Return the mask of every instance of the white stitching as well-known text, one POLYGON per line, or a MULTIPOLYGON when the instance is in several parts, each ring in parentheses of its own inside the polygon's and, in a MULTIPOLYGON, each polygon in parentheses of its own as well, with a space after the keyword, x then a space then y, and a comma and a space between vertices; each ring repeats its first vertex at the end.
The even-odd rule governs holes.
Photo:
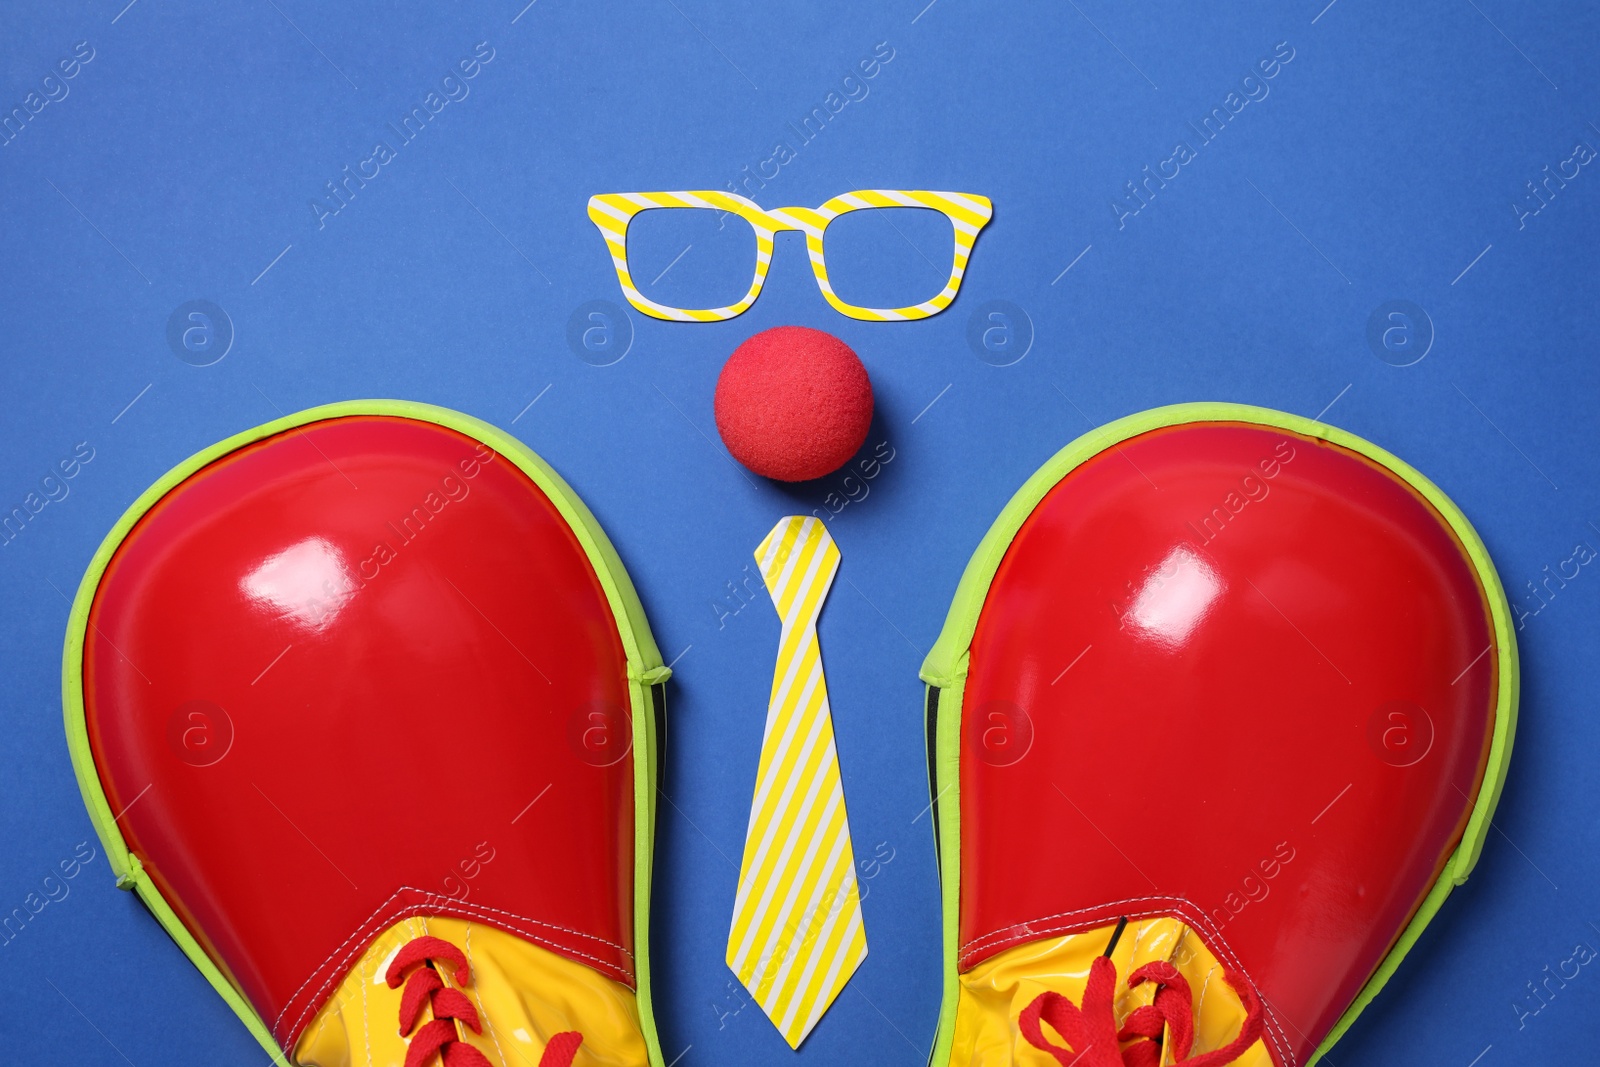
MULTIPOLYGON (((1147 896, 1128 899, 1094 907, 1061 912, 1016 924, 984 935, 969 942, 958 951, 958 964, 964 966, 980 944, 999 938, 999 946, 1060 932, 1072 923, 1056 923, 1054 929, 1041 929, 1036 925, 1054 920, 1116 911, 1130 904, 1158 904, 1170 909, 1174 917, 1201 931, 1203 940, 1233 969, 1242 974, 1259 993, 1259 987, 1232 949, 1202 910, 1185 898, 1147 896)), ((1298 1067, 1292 1045, 1277 1018, 1277 1009, 1262 996, 1267 1037, 1278 1059, 1287 1067, 1298 1067)))
MULTIPOLYGON (((458 912, 492 913, 520 922, 573 934, 616 949, 632 960, 634 956, 621 946, 596 936, 481 905, 471 905, 407 886, 402 886, 369 915, 356 929, 317 966, 287 1001, 274 1022, 273 1029, 276 1034, 280 1030, 284 1017, 309 984, 359 937, 365 945, 364 931, 378 919, 396 898, 407 892, 419 894, 423 899, 415 904, 406 906, 386 919, 392 923, 428 911, 450 916, 452 909, 458 912)), ((600 969, 613 975, 620 974, 624 982, 632 980, 632 975, 609 962, 525 930, 516 930, 519 935, 563 953, 579 956, 596 964, 600 969)), ((288 1033, 297 1033, 311 1008, 335 980, 331 973, 302 1010, 288 1033)), ((332 972, 336 974, 344 969, 343 965, 353 953, 349 953, 332 972)))
MULTIPOLYGON (((479 982, 475 973, 471 993, 475 1000, 481 1017, 490 1034, 500 1059, 500 1067, 509 1067, 504 1051, 499 1042, 493 1020, 484 1005, 479 982)), ((472 924, 466 921, 464 939, 464 953, 470 969, 472 965, 472 955, 470 941, 472 924)))
POLYGON ((1209 969, 1203 982, 1199 997, 1196 1002, 1194 1013, 1197 1019, 1201 1017, 1206 996, 1208 992, 1210 982, 1217 969, 1215 965, 1209 969))
MULTIPOLYGON (((515 930, 516 933, 538 943, 545 945, 560 953, 569 953, 583 958, 592 962, 600 969, 613 975, 621 974, 625 982, 630 976, 607 961, 553 941, 524 930, 515 930)), ((297 1032, 304 1022, 306 1016, 330 986, 336 982, 336 977, 349 957, 362 950, 358 948, 350 953, 330 972, 329 976, 309 999, 306 1006, 302 1009, 289 1033, 297 1032)), ((433 901, 424 901, 402 908, 390 918, 392 922, 418 915, 424 912, 434 912, 433 901)), ((288 1010, 300 993, 312 979, 308 979, 285 1006, 279 1017, 278 1022, 281 1023, 282 1017, 288 1010)), ((325 969, 334 957, 330 957, 318 970, 325 969)), ((516 915, 511 918, 521 918, 516 915)), ((347 945, 351 939, 347 939, 347 945)), ((314 978, 316 972, 312 972, 314 978)))
POLYGON ((373 978, 363 970, 358 972, 358 979, 362 990, 363 1006, 363 1024, 362 1028, 366 1052, 366 1067, 373 1067, 373 1059, 371 1045, 371 1016, 369 1004, 369 993, 368 986, 373 978))
POLYGON ((1130 898, 1114 904, 1072 910, 1055 913, 1003 928, 970 940, 959 950, 963 960, 977 948, 992 939, 1014 934, 1019 926, 1031 926, 1038 922, 1047 922, 1057 919, 1091 914, 1128 904, 1160 903, 1167 904, 1184 902, 1181 898, 1148 896, 1146 897, 1130 898))
MULTIPOLYGON (((621 980, 626 981, 631 977, 607 961, 598 958, 524 930, 513 930, 517 934, 537 943, 544 945, 559 953, 575 955, 590 961, 600 970, 612 976, 621 976, 621 980)), ((348 961, 349 956, 354 955, 357 949, 346 956, 344 960, 330 972, 330 976, 315 993, 311 994, 306 1006, 302 1009, 289 1033, 293 1034, 303 1025, 306 1016, 330 986, 335 982, 343 963, 348 961)), ((404 908, 391 917, 394 921, 434 910, 429 900, 404 908)), ((292 999, 280 1013, 279 1021, 293 1003, 292 999)), ((325 961, 322 967, 326 967, 329 961, 325 961)))

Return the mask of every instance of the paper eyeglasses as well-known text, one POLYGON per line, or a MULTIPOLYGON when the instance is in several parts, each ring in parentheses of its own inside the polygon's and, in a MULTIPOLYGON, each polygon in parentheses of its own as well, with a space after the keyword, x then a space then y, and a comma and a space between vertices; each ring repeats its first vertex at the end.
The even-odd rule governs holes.
POLYGON ((907 321, 938 314, 956 298, 975 239, 992 216, 991 200, 976 194, 913 190, 859 190, 834 197, 816 209, 793 207, 765 210, 743 196, 717 191, 600 194, 590 198, 587 212, 606 240, 624 296, 641 313, 665 320, 706 322, 730 319, 746 311, 758 298, 768 271, 775 233, 792 230, 804 232, 812 269, 824 297, 834 309, 849 317, 871 321, 907 321), (627 230, 633 217, 643 211, 680 208, 709 209, 736 214, 752 226, 757 241, 754 274, 747 293, 736 303, 711 309, 672 308, 645 297, 633 283, 627 264, 627 230), (900 308, 867 308, 847 303, 838 297, 829 282, 824 255, 825 233, 831 220, 865 208, 929 208, 945 215, 953 227, 954 251, 950 275, 943 289, 928 301, 900 308))

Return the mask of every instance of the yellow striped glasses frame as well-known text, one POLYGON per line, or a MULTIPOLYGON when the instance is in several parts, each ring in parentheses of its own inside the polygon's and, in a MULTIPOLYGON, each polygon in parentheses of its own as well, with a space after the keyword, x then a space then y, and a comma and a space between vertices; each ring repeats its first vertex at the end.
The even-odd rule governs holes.
POLYGON ((833 308, 846 316, 867 321, 904 321, 925 318, 942 311, 956 298, 975 239, 993 215, 990 199, 976 194, 915 190, 859 190, 834 197, 816 209, 793 207, 766 210, 741 195, 718 191, 599 194, 590 198, 587 212, 606 241, 624 295, 637 310, 658 319, 701 322, 731 319, 747 310, 759 296, 767 274, 776 233, 786 231, 804 232, 812 270, 824 297, 833 308), (950 276, 942 291, 925 302, 901 308, 866 308, 846 303, 836 295, 828 279, 823 250, 825 229, 834 218, 866 208, 930 208, 947 216, 953 228, 954 252, 950 276), (643 211, 675 208, 713 209, 738 215, 753 227, 756 239, 756 264, 749 291, 735 304, 709 309, 682 309, 665 306, 644 296, 633 283, 627 264, 627 230, 633 217, 643 211))

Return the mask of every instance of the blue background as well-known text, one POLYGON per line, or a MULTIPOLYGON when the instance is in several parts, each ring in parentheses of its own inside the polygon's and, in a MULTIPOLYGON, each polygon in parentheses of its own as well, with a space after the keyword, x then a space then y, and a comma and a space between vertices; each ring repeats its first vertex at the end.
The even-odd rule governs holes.
MULTIPOLYGON (((769 607, 723 600, 775 518, 856 494, 830 523, 844 559, 821 629, 857 856, 891 849, 863 904, 871 955, 798 1056, 817 1064, 923 1064, 934 1030, 940 985, 936 880, 927 814, 919 669, 970 552, 1009 496, 1050 454, 1093 425, 1160 403, 1224 398, 1317 415, 1388 447, 1433 478, 1477 524, 1515 601, 1583 542, 1600 548, 1594 342, 1600 166, 1586 165, 1534 216, 1527 183, 1600 139, 1599 17, 1592 5, 1344 0, 1179 9, 1147 2, 786 4, 503 2, 428 13, 267 0, 230 5, 117 0, 10 10, 0 37, 0 109, 16 107, 82 39, 95 56, 0 154, 3 443, 0 503, 9 510, 80 440, 95 457, 0 555, 3 699, 0 910, 18 906, 90 830, 59 724, 59 657, 70 595, 100 538, 146 485, 198 448, 284 412, 355 396, 401 397, 451 406, 511 429, 558 468, 597 513, 633 574, 665 656, 677 659, 659 836, 654 958, 663 1046, 681 1065, 785 1063, 795 1059, 721 963, 778 625, 769 607), (584 204, 592 192, 725 187, 781 140, 799 149, 757 198, 764 206, 810 205, 859 187, 973 190, 996 202, 957 304, 932 320, 887 326, 844 319, 820 299, 797 235, 781 237, 766 293, 744 317, 713 325, 667 324, 631 313, 632 345, 618 363, 568 346, 568 320, 582 304, 623 301, 584 204), (895 454, 870 482, 779 487, 743 472, 719 445, 710 408, 718 368, 756 330, 791 322, 832 330, 861 353, 877 389, 873 437, 895 454), (483 40, 495 59, 337 214, 320 220, 309 204, 483 40), (1142 210, 1119 220, 1114 202, 1282 42, 1295 56, 1142 210), (221 362, 196 368, 167 342, 169 316, 194 298, 219 304, 237 334, 221 362), (882 41, 894 56, 809 144, 789 130, 882 41), (1419 305, 1389 342, 1369 344, 1368 318, 1390 299, 1419 305), (996 299, 1014 306, 989 337, 999 354, 968 344, 969 320, 996 299)), ((1484 861, 1331 1058, 1334 1064, 1573 1062, 1600 1037, 1597 964, 1536 1002, 1528 989, 1583 943, 1600 948, 1597 692, 1600 576, 1591 564, 1524 622, 1522 717, 1512 769, 1484 861)), ((0 1039, 18 1063, 255 1064, 266 1056, 98 857, 0 953, 10 979, 0 1039)), ((693 251, 660 284, 694 282, 693 251)))

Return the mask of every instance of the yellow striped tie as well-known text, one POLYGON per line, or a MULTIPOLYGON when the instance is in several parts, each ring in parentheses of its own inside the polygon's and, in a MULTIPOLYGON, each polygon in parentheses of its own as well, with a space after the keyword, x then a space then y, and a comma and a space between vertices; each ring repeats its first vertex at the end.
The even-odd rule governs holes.
POLYGON ((817 618, 839 564, 839 551, 822 523, 814 518, 797 516, 781 519, 754 553, 783 625, 726 958, 728 964, 793 1049, 798 1047, 867 955, 859 893, 816 630, 817 618))

